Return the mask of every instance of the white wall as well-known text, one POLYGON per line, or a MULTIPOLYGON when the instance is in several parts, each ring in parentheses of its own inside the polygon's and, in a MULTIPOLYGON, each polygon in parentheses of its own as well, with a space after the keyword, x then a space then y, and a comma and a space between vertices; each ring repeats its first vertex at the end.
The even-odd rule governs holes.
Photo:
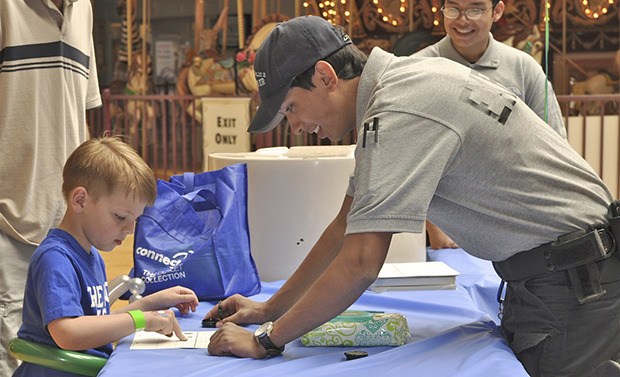
POLYGON ((620 158, 619 154, 620 144, 620 120, 618 115, 608 115, 603 117, 595 116, 575 116, 569 117, 567 125, 568 140, 571 145, 578 153, 584 157, 597 173, 602 178, 616 198, 620 197, 620 188, 618 184, 620 166, 620 158))

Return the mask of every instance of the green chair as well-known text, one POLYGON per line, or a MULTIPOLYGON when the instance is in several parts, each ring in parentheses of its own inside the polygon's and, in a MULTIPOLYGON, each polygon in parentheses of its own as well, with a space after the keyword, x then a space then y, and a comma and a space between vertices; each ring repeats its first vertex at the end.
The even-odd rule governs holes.
POLYGON ((97 376, 107 361, 108 359, 75 351, 70 351, 18 338, 14 338, 10 340, 8 352, 17 359, 49 368, 86 376, 97 376))

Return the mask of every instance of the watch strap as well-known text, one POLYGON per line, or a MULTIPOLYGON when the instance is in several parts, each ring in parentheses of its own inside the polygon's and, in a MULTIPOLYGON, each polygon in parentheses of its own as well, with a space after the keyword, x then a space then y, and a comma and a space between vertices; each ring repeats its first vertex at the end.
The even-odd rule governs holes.
POLYGON ((275 345, 271 340, 267 334, 265 334, 259 338, 258 339, 259 343, 266 349, 268 356, 275 356, 279 355, 283 352, 285 348, 284 346, 280 347, 275 346, 275 345))
POLYGON ((268 322, 264 325, 270 325, 267 330, 258 334, 254 336, 257 341, 266 349, 267 353, 269 357, 280 355, 284 350, 286 346, 278 347, 273 343, 269 337, 272 329, 272 322, 268 322))

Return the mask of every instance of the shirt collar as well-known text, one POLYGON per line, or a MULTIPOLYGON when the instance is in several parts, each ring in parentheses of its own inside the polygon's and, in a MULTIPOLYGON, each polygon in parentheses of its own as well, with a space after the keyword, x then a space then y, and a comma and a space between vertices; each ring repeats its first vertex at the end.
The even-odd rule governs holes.
POLYGON ((501 54, 497 47, 498 42, 494 40, 492 33, 489 33, 489 43, 487 49, 478 61, 474 63, 470 63, 464 58, 460 54, 454 47, 452 44, 449 36, 444 37, 441 41, 438 42, 438 47, 441 56, 460 63, 471 68, 479 67, 490 68, 498 68, 501 59, 501 54))

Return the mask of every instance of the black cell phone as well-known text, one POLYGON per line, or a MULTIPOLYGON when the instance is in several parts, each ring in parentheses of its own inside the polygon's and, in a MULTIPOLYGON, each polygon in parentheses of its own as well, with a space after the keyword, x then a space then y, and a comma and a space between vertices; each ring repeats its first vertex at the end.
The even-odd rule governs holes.
POLYGON ((207 328, 215 328, 218 321, 217 319, 213 319, 207 318, 202 320, 202 327, 207 328))

